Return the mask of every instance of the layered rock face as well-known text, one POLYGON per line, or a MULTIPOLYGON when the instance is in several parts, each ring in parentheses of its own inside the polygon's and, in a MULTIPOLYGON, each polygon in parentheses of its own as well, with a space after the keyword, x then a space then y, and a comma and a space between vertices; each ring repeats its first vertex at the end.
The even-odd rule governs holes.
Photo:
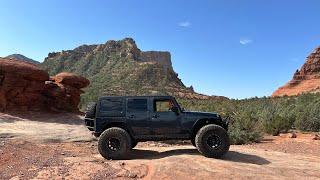
POLYGON ((130 38, 126 38, 118 41, 110 40, 103 44, 95 45, 83 45, 71 50, 50 53, 41 65, 44 69, 48 70, 50 75, 56 74, 62 72, 69 72, 83 76, 89 79, 91 83, 83 96, 84 102, 95 101, 99 96, 106 95, 173 95, 177 97, 195 99, 208 99, 213 97, 204 95, 194 92, 193 88, 186 87, 173 69, 171 60, 171 56, 169 52, 161 51, 141 51, 137 46, 134 40, 130 38))
POLYGON ((297 95, 304 93, 315 93, 320 92, 320 47, 318 47, 308 56, 306 61, 304 65, 302 66, 300 70, 297 70, 294 74, 293 79, 283 86, 281 87, 272 94, 273 97, 278 96, 282 96, 286 95, 290 96, 297 95))
POLYGON ((48 73, 40 69, 35 65, 25 62, 4 58, 0 58, 0 111, 21 110, 48 110, 69 111, 78 112, 78 105, 80 100, 81 88, 88 86, 89 82, 87 79, 70 74, 63 73, 50 78, 48 73))

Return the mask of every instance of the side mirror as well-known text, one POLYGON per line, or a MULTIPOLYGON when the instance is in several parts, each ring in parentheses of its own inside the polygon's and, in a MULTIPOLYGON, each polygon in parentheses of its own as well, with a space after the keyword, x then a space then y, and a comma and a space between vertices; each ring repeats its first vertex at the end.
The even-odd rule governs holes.
POLYGON ((174 112, 178 114, 179 112, 179 111, 178 107, 175 106, 171 108, 172 112, 174 112))

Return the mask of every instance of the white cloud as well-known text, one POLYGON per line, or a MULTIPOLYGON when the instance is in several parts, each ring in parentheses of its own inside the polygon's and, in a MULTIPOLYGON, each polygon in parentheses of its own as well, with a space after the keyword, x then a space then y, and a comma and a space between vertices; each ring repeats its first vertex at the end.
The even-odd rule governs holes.
POLYGON ((249 44, 253 42, 254 41, 248 38, 241 38, 239 42, 240 42, 240 44, 244 45, 249 44))
POLYGON ((186 21, 182 22, 181 21, 178 25, 181 27, 188 27, 192 24, 190 22, 186 21))

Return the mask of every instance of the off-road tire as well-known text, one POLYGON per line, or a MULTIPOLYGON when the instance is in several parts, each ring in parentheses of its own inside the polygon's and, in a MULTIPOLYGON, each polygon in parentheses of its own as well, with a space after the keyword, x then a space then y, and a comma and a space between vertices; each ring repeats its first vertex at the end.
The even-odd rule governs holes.
POLYGON ((101 155, 105 158, 108 159, 125 159, 127 154, 131 147, 131 139, 129 135, 124 129, 116 127, 112 127, 114 128, 110 128, 104 131, 101 135, 98 142, 98 150, 101 155), (109 148, 110 140, 113 139, 117 139, 119 142, 119 147, 117 150, 113 151, 113 150, 109 148))
POLYGON ((228 151, 230 146, 229 139, 228 135, 225 129, 224 129, 220 126, 212 124, 203 127, 198 131, 195 139, 195 143, 197 148, 200 153, 207 157, 212 158, 220 158, 228 151), (211 148, 209 144, 212 144, 212 138, 216 139, 214 140, 216 146, 211 148))
POLYGON ((131 145, 131 149, 135 148, 137 146, 138 142, 133 140, 132 139, 131 145))
POLYGON ((97 103, 93 102, 90 102, 87 106, 86 108, 85 117, 86 118, 94 119, 95 118, 96 110, 97 103))

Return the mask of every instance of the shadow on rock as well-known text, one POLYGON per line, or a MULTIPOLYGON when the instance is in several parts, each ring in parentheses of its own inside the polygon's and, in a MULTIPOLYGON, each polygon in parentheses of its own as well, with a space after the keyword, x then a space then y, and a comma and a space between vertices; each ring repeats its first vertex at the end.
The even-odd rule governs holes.
POLYGON ((147 150, 133 149, 130 153, 128 157, 130 159, 159 159, 172 156, 178 155, 189 154, 189 155, 191 154, 195 155, 200 153, 195 149, 178 149, 161 152, 151 150, 147 150))
POLYGON ((271 162, 267 160, 264 158, 260 157, 256 155, 245 154, 243 153, 233 151, 229 151, 222 159, 224 160, 236 162, 245 163, 260 165, 270 164, 271 162))
POLYGON ((25 120, 51 123, 57 123, 73 125, 81 125, 85 124, 80 114, 72 113, 62 113, 46 112, 31 111, 27 112, 6 112, 6 114, 2 113, 0 121, 7 123, 11 123, 17 121, 27 121, 25 120))
MULTIPOLYGON (((198 151, 197 149, 177 149, 161 152, 151 150, 147 150, 133 149, 130 153, 128 157, 128 159, 159 159, 172 156, 181 155, 197 155, 202 156, 198 151)), ((233 151, 229 151, 221 160, 223 160, 242 163, 253 164, 259 165, 270 164, 270 161, 269 161, 264 158, 255 155, 251 155, 233 151)))

